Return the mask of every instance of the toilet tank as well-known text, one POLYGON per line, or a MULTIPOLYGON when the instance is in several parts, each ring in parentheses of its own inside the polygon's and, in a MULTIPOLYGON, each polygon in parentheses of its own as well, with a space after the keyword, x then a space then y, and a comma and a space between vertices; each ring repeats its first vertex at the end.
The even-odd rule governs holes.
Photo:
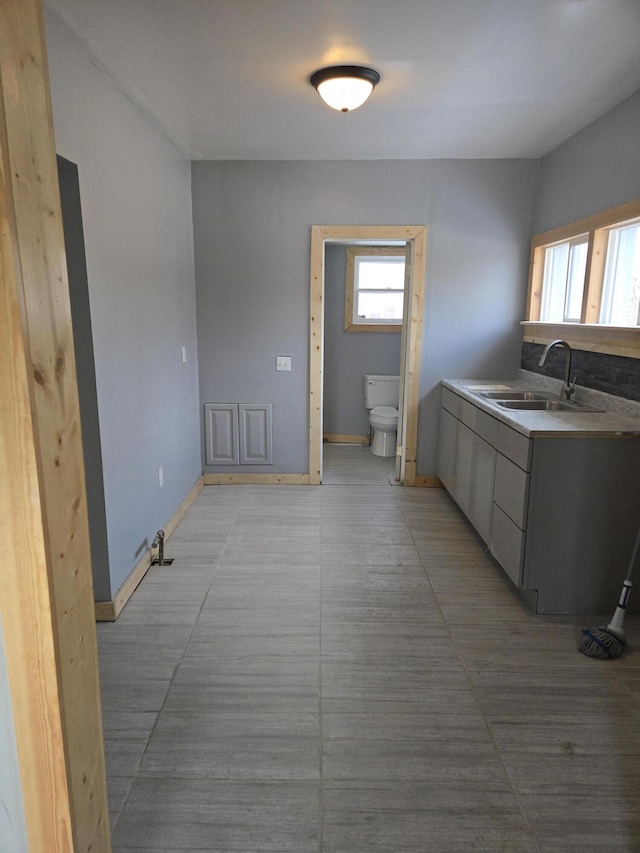
POLYGON ((365 375, 364 380, 364 388, 365 408, 371 409, 377 406, 391 406, 397 409, 399 402, 399 376, 389 375, 365 375))

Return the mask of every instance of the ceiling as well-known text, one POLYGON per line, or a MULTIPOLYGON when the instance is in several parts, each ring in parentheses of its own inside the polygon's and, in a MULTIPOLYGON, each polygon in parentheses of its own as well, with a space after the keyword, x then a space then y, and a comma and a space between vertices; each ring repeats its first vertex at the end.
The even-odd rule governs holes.
POLYGON ((640 0, 306 0, 45 0, 45 9, 80 40, 84 51, 189 159, 318 160, 540 157, 640 88, 640 0), (307 80, 312 71, 330 64, 360 64, 374 67, 383 78, 367 103, 358 110, 344 115, 326 107, 307 80))

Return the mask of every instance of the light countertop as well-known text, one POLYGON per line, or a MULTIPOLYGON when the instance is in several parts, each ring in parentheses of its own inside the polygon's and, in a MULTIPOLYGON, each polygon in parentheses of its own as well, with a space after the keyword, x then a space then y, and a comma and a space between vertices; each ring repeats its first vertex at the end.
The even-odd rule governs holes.
POLYGON ((497 391, 546 391, 560 397, 561 381, 527 371, 521 370, 516 378, 488 380, 441 380, 444 386, 489 414, 527 437, 640 437, 640 403, 577 386, 573 400, 604 410, 600 412, 588 412, 578 411, 566 412, 506 409, 473 392, 478 390, 497 391))

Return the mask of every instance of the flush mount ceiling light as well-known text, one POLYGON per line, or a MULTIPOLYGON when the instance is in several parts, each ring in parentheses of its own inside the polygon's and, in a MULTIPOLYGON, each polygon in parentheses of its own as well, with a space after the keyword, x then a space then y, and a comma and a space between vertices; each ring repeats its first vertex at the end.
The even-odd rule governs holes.
POLYGON ((358 66, 347 66, 343 65, 324 68, 313 73, 309 79, 311 84, 318 92, 327 105, 338 111, 347 112, 360 106, 365 102, 380 79, 380 75, 374 69, 358 66))

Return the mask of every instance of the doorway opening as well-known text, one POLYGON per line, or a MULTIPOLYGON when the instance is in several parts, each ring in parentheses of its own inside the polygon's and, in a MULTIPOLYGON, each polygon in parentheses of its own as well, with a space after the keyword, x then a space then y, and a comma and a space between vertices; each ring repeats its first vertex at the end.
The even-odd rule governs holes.
POLYGON ((400 353, 400 391, 398 429, 398 450, 396 460, 396 477, 402 485, 415 486, 420 362, 426 257, 426 226, 313 226, 311 233, 310 310, 310 348, 309 471, 311 484, 320 484, 322 479, 324 364, 325 280, 325 249, 328 244, 343 244, 348 246, 383 245, 405 243, 407 248, 406 279, 400 353))

